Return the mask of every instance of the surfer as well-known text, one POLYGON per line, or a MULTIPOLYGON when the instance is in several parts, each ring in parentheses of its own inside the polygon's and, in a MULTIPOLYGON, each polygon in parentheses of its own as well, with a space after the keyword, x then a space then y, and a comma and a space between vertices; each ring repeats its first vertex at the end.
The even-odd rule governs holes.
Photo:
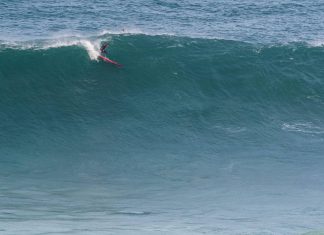
POLYGON ((106 42, 102 44, 100 48, 100 55, 98 55, 98 59, 99 58, 108 63, 110 63, 116 65, 118 67, 122 67, 122 65, 117 62, 112 60, 107 57, 107 53, 106 49, 107 49, 109 45, 108 42, 106 42))
POLYGON ((100 47, 100 51, 102 55, 103 54, 106 55, 107 53, 107 51, 106 50, 109 45, 107 44, 109 43, 105 43, 100 47))

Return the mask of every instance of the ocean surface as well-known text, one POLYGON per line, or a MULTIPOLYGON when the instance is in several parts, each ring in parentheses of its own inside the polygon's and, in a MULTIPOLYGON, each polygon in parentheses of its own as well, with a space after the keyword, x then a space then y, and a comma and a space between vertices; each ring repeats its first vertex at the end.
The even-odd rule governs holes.
POLYGON ((324 234, 324 2, 320 0, 243 1, 183 0, 122 1, 84 0, 59 1, 55 0, 1 0, 0 5, 0 234, 11 235, 77 234, 84 235, 104 234, 119 235, 179 235, 218 234, 263 235, 324 234), (108 56, 125 66, 118 68, 97 59, 100 45, 109 41, 108 56))

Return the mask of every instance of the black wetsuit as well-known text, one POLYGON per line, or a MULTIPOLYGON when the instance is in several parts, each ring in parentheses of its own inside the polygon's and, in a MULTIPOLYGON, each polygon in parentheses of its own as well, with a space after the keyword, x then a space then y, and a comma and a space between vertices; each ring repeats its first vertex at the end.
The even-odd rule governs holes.
POLYGON ((105 44, 101 46, 100 51, 102 54, 107 54, 106 48, 108 47, 108 44, 105 44))

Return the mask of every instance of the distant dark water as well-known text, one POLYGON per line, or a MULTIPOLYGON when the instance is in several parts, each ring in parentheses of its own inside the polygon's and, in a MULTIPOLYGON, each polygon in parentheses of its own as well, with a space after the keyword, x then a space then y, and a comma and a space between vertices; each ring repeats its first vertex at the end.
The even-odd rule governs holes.
POLYGON ((185 36, 229 39, 241 41, 264 42, 276 42, 308 41, 323 42, 324 34, 324 5, 322 0, 309 1, 305 0, 294 1, 290 0, 275 0, 270 2, 265 0, 256 1, 246 0, 241 1, 229 0, 214 1, 210 0, 201 1, 197 0, 184 1, 160 0, 149 1, 141 0, 120 1, 114 0, 109 1, 97 0, 88 1, 82 0, 59 1, 55 0, 48 1, 30 0, 2 0, 0 4, 0 40, 15 40, 34 39, 72 35, 88 36, 102 31, 119 32, 123 30, 130 32, 140 32, 148 34, 171 34, 185 36))
POLYGON ((318 2, 307 3, 277 2, 225 2, 221 3, 156 1, 141 3, 68 2, 11 1, 0 3, 0 26, 0 112, 0 233, 7 234, 280 234, 300 234, 323 229, 324 213, 323 160, 324 144, 324 49, 321 45, 322 24, 313 24, 307 30, 314 33, 307 36, 300 29, 313 22, 320 23, 322 5, 318 2), (96 59, 99 44, 109 40, 109 57, 125 65, 121 70, 96 59), (93 21, 93 14, 107 15, 107 28, 102 17, 93 21), (251 27, 252 22, 256 22, 267 30, 251 27), (120 24, 126 31, 118 33, 120 24), (278 23, 287 18, 286 25, 278 23), (111 32, 98 34, 103 29, 111 32))

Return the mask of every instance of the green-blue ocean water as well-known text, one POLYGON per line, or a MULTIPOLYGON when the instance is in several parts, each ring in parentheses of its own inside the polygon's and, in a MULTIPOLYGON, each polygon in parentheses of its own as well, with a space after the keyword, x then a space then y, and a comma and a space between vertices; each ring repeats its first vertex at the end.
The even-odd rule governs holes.
POLYGON ((318 0, 311 3, 303 1, 264 2, 160 1, 135 2, 71 1, 67 3, 56 1, 6 1, 0 4, 0 171, 0 234, 287 234, 320 233, 324 228, 324 154, 324 49, 321 45, 322 28, 321 19, 323 5, 318 0), (97 59, 100 43, 109 42, 108 57, 125 65, 118 68, 97 59))

